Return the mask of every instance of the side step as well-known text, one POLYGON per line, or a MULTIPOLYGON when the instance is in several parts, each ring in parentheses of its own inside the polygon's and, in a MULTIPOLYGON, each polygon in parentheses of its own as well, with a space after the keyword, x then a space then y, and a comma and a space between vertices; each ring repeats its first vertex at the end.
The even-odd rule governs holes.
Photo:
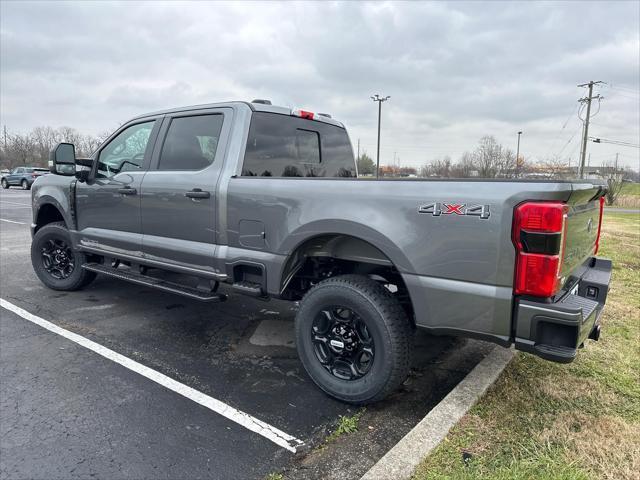
POLYGON ((86 263, 81 266, 87 270, 123 280, 136 284, 188 297, 194 299, 206 302, 220 302, 226 300, 226 295, 214 293, 209 291, 203 291, 196 288, 186 286, 144 275, 130 271, 118 269, 98 263, 86 263))
POLYGON ((260 284, 247 281, 241 281, 232 284, 232 288, 238 292, 247 295, 257 297, 264 297, 264 293, 260 284))
POLYGON ((569 363, 573 361, 577 354, 577 350, 573 348, 561 346, 556 346, 544 344, 535 344, 534 349, 535 353, 542 358, 560 363, 569 363))

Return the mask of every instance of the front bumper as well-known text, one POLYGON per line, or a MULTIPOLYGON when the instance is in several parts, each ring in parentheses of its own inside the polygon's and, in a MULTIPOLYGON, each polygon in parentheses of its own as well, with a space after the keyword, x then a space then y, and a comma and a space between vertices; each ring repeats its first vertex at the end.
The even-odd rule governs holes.
POLYGON ((593 257, 588 263, 587 267, 581 277, 569 292, 552 303, 520 298, 516 300, 515 313, 515 345, 516 349, 528 352, 549 360, 564 363, 572 362, 576 356, 578 348, 582 347, 587 338, 598 340, 600 333, 600 324, 599 320, 605 305, 611 277, 612 264, 610 260, 593 257))

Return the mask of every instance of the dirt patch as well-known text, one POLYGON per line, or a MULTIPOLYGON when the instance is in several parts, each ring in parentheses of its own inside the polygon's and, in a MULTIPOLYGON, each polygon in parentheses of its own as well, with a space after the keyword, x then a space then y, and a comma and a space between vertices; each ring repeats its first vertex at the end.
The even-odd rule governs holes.
POLYGON ((630 424, 610 416, 594 417, 574 412, 566 412, 557 416, 551 426, 542 431, 539 435, 539 440, 544 443, 564 444, 568 460, 577 460, 579 464, 597 474, 598 478, 622 480, 636 480, 640 478, 640 424, 630 424))

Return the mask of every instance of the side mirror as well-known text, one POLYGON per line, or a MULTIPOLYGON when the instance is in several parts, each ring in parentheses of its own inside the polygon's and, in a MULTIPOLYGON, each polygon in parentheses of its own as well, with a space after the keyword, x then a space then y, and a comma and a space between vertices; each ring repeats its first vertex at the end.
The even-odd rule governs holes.
POLYGON ((49 170, 55 174, 69 176, 75 175, 76 168, 75 165, 75 148, 73 144, 69 143, 60 143, 50 152, 49 165, 49 170))

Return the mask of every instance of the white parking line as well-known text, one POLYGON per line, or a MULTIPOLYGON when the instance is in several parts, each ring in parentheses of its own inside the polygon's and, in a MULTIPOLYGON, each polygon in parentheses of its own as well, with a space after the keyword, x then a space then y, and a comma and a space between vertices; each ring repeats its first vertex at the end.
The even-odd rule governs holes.
POLYGON ((32 208, 31 207, 29 204, 23 203, 13 202, 4 200, 0 200, 0 204, 6 203, 7 204, 16 205, 26 207, 32 208))
POLYGON ((40 326, 90 350, 183 396, 266 438, 281 447, 295 453, 304 442, 250 415, 175 380, 163 374, 141 364, 86 338, 62 328, 31 313, 5 300, 0 298, 0 306, 35 324, 40 326))
POLYGON ((5 219, 1 219, 0 217, 0 221, 16 224, 25 225, 27 224, 23 222, 21 222, 5 219))

